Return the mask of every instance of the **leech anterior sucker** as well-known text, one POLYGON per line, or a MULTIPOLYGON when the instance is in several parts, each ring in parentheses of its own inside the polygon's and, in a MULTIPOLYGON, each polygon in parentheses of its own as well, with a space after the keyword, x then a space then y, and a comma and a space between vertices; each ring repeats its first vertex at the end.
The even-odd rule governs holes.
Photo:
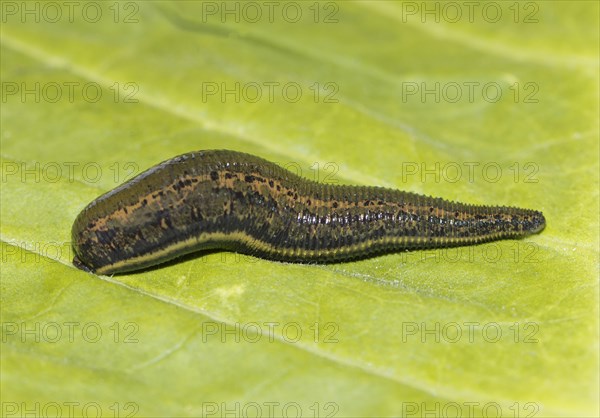
POLYGON ((542 212, 503 206, 476 206, 379 187, 335 185, 322 184, 302 178, 262 158, 239 152, 223 150, 212 150, 188 153, 163 162, 93 201, 79 214, 72 227, 72 237, 75 254, 74 265, 101 274, 121 273, 149 267, 195 251, 211 249, 230 250, 279 261, 329 263, 406 249, 433 248, 475 244, 499 239, 518 238, 539 232, 546 226, 542 212))

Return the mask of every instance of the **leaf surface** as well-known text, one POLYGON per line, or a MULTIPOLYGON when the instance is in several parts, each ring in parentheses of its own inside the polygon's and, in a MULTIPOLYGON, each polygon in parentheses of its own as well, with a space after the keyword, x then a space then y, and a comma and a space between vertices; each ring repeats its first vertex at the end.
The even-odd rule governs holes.
POLYGON ((281 3, 270 20, 261 2, 262 19, 254 24, 240 2, 239 18, 210 10, 221 2, 180 2, 100 3, 100 18, 94 23, 91 9, 54 22, 7 14, 1 35, 3 97, 1 117, 2 161, 2 396, 5 415, 24 404, 67 409, 70 402, 78 416, 99 407, 103 415, 184 416, 237 413, 312 416, 416 416, 428 411, 490 416, 498 407, 503 416, 598 416, 598 3, 590 2, 538 2, 533 10, 520 5, 518 19, 508 3, 499 3, 503 15, 497 23, 479 14, 453 22, 440 9, 441 19, 408 13, 406 2, 281 3), (224 147, 256 154, 320 181, 393 187, 470 203, 509 205, 542 210, 549 224, 542 234, 525 239, 455 249, 409 252, 332 265, 294 265, 216 251, 138 274, 109 277, 87 274, 71 266, 70 228, 78 212, 91 200, 154 164, 183 152, 224 147), (292 24, 292 7, 298 7, 303 16, 292 24))

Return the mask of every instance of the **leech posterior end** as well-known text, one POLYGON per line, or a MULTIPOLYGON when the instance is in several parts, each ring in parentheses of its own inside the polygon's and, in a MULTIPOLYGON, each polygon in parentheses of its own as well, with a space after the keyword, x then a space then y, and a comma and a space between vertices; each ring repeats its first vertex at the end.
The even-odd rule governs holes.
POLYGON ((78 256, 75 256, 72 262, 75 267, 83 271, 90 273, 95 273, 94 270, 93 270, 90 268, 79 259, 78 256))

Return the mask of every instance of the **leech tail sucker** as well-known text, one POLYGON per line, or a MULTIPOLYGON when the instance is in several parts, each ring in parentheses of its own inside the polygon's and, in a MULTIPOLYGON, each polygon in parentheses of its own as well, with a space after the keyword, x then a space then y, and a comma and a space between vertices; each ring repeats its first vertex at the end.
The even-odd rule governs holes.
POLYGON ((476 206, 380 187, 336 185, 322 184, 302 178, 262 158, 234 151, 214 150, 184 154, 159 164, 90 203, 75 220, 72 230, 76 266, 102 274, 120 273, 149 267, 195 251, 214 249, 234 251, 280 261, 329 263, 403 250, 468 245, 502 239, 519 238, 540 232, 545 226, 544 215, 539 211, 501 206, 476 206))

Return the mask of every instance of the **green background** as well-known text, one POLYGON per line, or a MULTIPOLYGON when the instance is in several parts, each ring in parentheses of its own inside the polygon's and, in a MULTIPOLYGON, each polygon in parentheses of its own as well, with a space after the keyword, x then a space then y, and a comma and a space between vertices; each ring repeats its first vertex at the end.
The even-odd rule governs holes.
POLYGON ((59 408, 64 416, 100 412, 107 416, 189 416, 233 414, 336 416, 456 415, 519 416, 598 416, 598 135, 598 2, 478 2, 471 11, 461 2, 461 19, 443 3, 427 2, 433 14, 424 13, 422 2, 275 2, 272 16, 262 2, 260 20, 247 5, 216 2, 77 3, 72 12, 60 1, 62 18, 41 2, 6 2, 2 2, 1 63, 2 84, 1 309, 2 318, 1 391, 3 413, 25 414, 25 409, 52 415, 59 408), (539 236, 460 249, 403 253, 332 265, 293 265, 216 252, 138 274, 107 277, 84 273, 71 265, 70 227, 85 204, 146 168, 180 153, 217 147, 257 154, 320 181, 393 187, 470 203, 511 205, 542 210, 548 226, 539 236))

